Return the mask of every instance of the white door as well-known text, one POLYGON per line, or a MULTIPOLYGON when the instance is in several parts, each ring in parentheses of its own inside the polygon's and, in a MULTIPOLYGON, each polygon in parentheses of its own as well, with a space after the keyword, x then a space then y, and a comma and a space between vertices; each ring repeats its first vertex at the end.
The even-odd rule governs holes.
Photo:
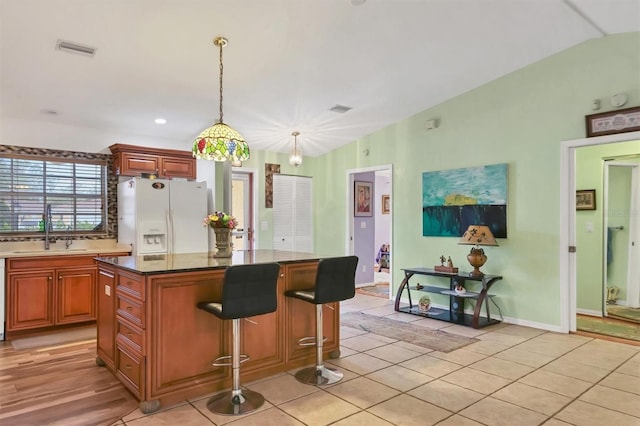
POLYGON ((274 250, 280 250, 304 252, 313 252, 313 223, 312 200, 312 179, 308 177, 273 174, 273 235, 272 246, 274 250))
POLYGON ((252 227, 253 221, 252 197, 253 189, 252 185, 253 181, 251 173, 241 172, 233 172, 232 177, 232 187, 231 214, 238 220, 238 227, 232 232, 233 244, 233 250, 252 250, 253 246, 253 239, 254 231, 252 227))

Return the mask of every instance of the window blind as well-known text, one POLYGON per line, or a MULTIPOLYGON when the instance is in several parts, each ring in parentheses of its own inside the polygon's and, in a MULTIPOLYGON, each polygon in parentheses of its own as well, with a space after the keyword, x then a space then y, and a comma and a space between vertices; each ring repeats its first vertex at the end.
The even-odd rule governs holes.
POLYGON ((51 204, 52 217, 51 230, 55 232, 102 232, 100 224, 105 223, 106 177, 106 165, 99 161, 60 159, 23 158, 17 157, 0 158, 0 234, 33 233, 42 231, 45 208, 47 204, 51 204))

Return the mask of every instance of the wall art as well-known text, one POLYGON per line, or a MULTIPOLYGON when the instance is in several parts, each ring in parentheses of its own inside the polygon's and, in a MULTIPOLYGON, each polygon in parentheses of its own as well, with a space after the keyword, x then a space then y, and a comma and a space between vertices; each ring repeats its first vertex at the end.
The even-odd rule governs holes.
POLYGON ((422 173, 422 196, 423 236, 445 236, 460 237, 470 225, 488 225, 496 238, 507 238, 507 175, 508 165, 504 163, 478 167, 426 172, 422 173))

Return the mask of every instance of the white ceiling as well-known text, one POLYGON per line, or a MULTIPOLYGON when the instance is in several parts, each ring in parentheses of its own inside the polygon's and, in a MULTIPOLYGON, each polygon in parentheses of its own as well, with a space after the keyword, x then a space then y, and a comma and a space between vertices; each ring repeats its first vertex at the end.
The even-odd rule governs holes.
POLYGON ((292 131, 300 130, 299 143, 305 155, 320 155, 548 56, 588 40, 615 33, 640 31, 640 0, 369 0, 355 7, 350 0, 0 0, 0 105, 2 118, 44 121, 170 140, 176 149, 190 149, 194 136, 218 119, 218 49, 211 40, 221 34, 230 40, 224 51, 224 121, 244 135, 251 148, 288 152, 293 145, 292 131), (98 48, 94 58, 54 50, 58 39, 98 48), (341 115, 329 111, 336 103, 354 108, 341 115), (159 116, 168 120, 161 127, 152 121, 159 116), (45 110, 57 111, 57 115, 45 114, 45 110))

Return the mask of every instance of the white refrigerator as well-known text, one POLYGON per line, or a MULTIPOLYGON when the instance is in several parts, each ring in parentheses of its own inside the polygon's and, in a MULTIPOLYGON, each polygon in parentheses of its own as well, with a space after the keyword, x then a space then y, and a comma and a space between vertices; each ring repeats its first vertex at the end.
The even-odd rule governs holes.
POLYGON ((207 212, 207 191, 206 182, 156 179, 145 179, 136 177, 118 184, 118 243, 132 244, 132 255, 136 256, 150 254, 170 254, 208 252, 208 229, 202 225, 207 212))

